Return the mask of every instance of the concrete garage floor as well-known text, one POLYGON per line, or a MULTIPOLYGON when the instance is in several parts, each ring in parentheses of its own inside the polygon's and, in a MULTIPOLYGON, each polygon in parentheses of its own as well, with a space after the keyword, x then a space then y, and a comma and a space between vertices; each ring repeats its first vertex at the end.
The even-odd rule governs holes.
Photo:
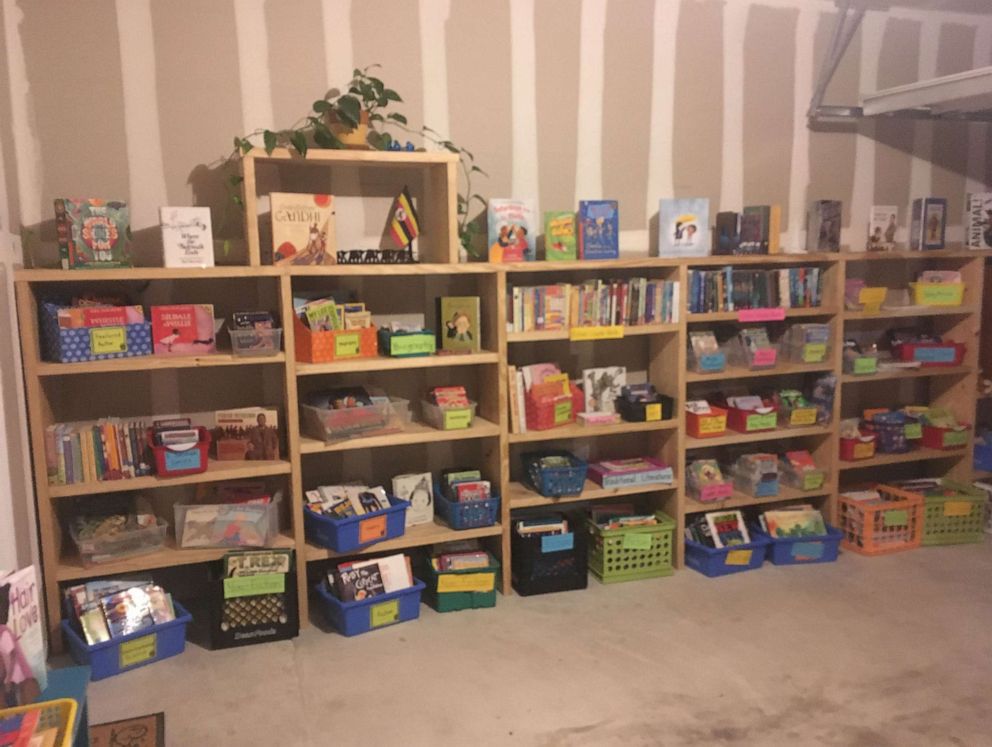
POLYGON ((588 590, 540 597, 500 597, 496 609, 439 614, 422 605, 421 619, 351 639, 309 628, 298 640, 212 653, 190 645, 185 655, 91 685, 90 718, 95 723, 164 710, 169 746, 335 745, 694 745, 992 745, 992 545, 978 546, 928 548, 873 560, 845 553, 836 564, 802 567, 773 567, 711 581, 688 569, 661 580, 605 586, 591 579, 588 590))

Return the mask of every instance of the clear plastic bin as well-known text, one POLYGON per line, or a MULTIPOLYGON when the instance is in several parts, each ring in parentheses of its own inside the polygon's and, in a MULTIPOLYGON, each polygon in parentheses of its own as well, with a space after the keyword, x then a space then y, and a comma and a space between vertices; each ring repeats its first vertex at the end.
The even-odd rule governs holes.
POLYGON ((475 414, 477 403, 471 400, 468 407, 453 407, 443 408, 426 401, 422 401, 422 410, 424 421, 435 428, 443 430, 464 429, 471 427, 475 414))
POLYGON ((264 356, 273 355, 281 350, 282 328, 264 329, 237 329, 227 328, 232 346, 232 351, 235 356, 264 356))
POLYGON ((164 520, 157 518, 156 525, 129 531, 123 531, 115 534, 85 539, 80 538, 75 527, 70 527, 70 534, 77 547, 81 561, 85 567, 154 552, 163 546, 167 535, 168 525, 164 520))
POLYGON ((304 435, 328 442, 363 436, 375 431, 384 429, 388 427, 393 410, 390 402, 380 402, 368 406, 340 409, 321 408, 300 403, 301 419, 301 429, 304 435))
POLYGON ((271 546, 279 532, 280 500, 275 499, 269 504, 175 504, 176 545, 183 548, 228 547, 262 547, 271 546))

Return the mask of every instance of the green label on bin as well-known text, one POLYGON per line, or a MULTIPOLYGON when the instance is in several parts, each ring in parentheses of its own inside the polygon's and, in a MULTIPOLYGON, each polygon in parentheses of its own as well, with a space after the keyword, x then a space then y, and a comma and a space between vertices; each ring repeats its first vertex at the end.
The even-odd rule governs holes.
POLYGON ((554 406, 554 425, 560 425, 566 423, 571 419, 572 411, 572 404, 571 399, 567 401, 557 402, 554 406))
POLYGON ((907 439, 922 439, 922 424, 918 422, 916 423, 909 423, 904 426, 904 434, 907 439))
POLYGON ((639 532, 641 533, 627 533, 623 535, 622 546, 623 549, 642 550, 649 550, 652 545, 652 535, 648 533, 639 532))
POLYGON ((807 343, 803 346, 802 357, 803 362, 808 363, 816 363, 821 362, 825 359, 827 348, 826 343, 807 343))
POLYGON ((943 435, 943 446, 962 446, 967 443, 968 433, 966 430, 956 430, 954 431, 946 431, 943 435))
POLYGON ((121 353, 128 351, 125 327, 99 327, 90 329, 90 348, 93 355, 121 353))
POLYGON ((424 355, 435 353, 436 349, 436 340, 433 334, 415 334, 411 335, 393 335, 390 340, 390 355, 395 356, 424 355))
POLYGON ((777 423, 777 414, 773 412, 762 414, 751 414, 746 417, 746 431, 754 431, 775 428, 777 423))
POLYGON ((464 429, 470 426, 472 418, 472 408, 458 408, 443 411, 444 417, 444 429, 448 430, 453 429, 464 429))
POLYGON ((129 641, 121 642, 119 649, 119 668, 123 669, 155 659, 157 650, 157 637, 155 633, 129 641))
POLYGON ((399 622, 399 598, 372 605, 370 608, 370 628, 375 628, 384 626, 399 622))
POLYGON ((241 597, 285 593, 285 574, 278 573, 276 574, 264 574, 253 576, 233 577, 224 579, 224 599, 241 597))
POLYGON ((354 357, 360 355, 360 332, 345 334, 337 334, 334 339, 334 354, 336 358, 354 357))
POLYGON ((963 291, 963 285, 959 283, 921 283, 917 285, 919 292, 919 299, 922 304, 945 305, 960 305, 962 301, 963 291))
POLYGON ((897 527, 906 526, 908 523, 908 510, 894 510, 888 510, 883 512, 883 523, 884 527, 897 527))
POLYGON ((803 474, 803 490, 815 490, 821 488, 824 482, 825 477, 825 473, 821 471, 813 471, 803 474))
POLYGON ((853 364, 853 374, 873 374, 877 372, 877 358, 873 356, 865 356, 855 358, 853 364))

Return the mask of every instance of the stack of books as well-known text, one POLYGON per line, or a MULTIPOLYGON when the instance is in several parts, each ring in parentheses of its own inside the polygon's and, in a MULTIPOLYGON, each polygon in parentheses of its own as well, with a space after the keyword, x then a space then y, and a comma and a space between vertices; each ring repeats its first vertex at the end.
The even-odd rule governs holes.
POLYGON ((146 443, 147 421, 124 421, 118 418, 106 418, 93 422, 49 425, 45 431, 45 450, 49 485, 64 485, 140 477, 152 474, 154 470, 146 443))
POLYGON ((822 277, 819 267, 796 267, 767 270, 742 269, 729 267, 709 270, 693 269, 689 271, 689 313, 702 313, 778 307, 815 307, 821 305, 822 277))
POLYGON ((380 486, 354 485, 328 485, 305 491, 306 506, 313 511, 333 519, 341 519, 364 515, 389 508, 391 504, 384 488, 380 486))
POLYGON ((135 580, 125 579, 104 579, 70 587, 66 592, 73 614, 78 621, 87 643, 91 646, 135 633, 153 626, 175 620, 176 616, 172 596, 148 579, 135 580))
POLYGON ((365 302, 338 302, 332 295, 315 299, 294 298, 294 308, 295 312, 305 326, 314 331, 327 331, 357 329, 372 327, 372 315, 366 308, 365 302))
POLYGON ((343 602, 358 602, 374 597, 397 592, 412 587, 414 583, 410 559, 403 553, 369 560, 359 560, 342 563, 335 568, 328 571, 326 581, 328 590, 343 602))

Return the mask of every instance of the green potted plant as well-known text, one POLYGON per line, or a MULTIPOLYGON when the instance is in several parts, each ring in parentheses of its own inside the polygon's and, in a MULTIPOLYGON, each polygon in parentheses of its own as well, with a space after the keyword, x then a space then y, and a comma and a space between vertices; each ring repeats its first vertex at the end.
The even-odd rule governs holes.
POLYGON ((369 74, 370 70, 379 65, 372 65, 362 69, 355 69, 346 93, 342 94, 336 89, 329 90, 324 98, 314 102, 313 111, 324 116, 324 121, 331 134, 346 148, 361 149, 381 147, 382 133, 375 129, 372 124, 390 122, 402 125, 408 124, 405 116, 397 112, 382 113, 391 102, 403 102, 397 91, 385 87, 383 81, 369 74))

